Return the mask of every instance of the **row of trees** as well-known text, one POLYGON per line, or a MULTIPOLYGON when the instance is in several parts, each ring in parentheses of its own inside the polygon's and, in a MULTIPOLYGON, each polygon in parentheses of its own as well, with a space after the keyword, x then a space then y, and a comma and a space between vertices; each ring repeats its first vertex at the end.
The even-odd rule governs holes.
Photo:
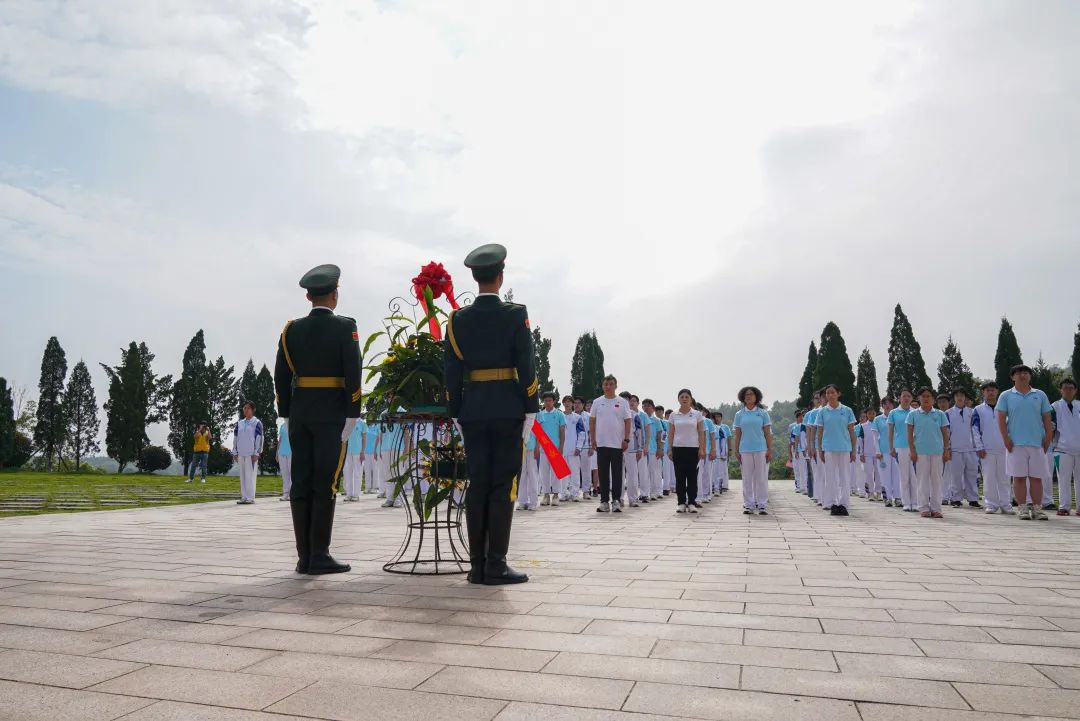
MULTIPOLYGON (((232 460, 222 469, 220 460, 229 456, 222 444, 245 401, 253 401, 267 433, 260 465, 264 473, 276 472, 277 431, 273 376, 264 364, 257 373, 251 359, 238 380, 233 366, 226 366, 223 357, 207 361, 204 331, 199 330, 189 343, 183 357, 181 374, 175 381, 171 375, 158 376, 151 367, 155 358, 145 343, 132 342, 122 351, 119 365, 100 364, 108 380, 108 398, 101 408, 106 412, 105 449, 107 456, 117 462, 120 473, 133 464, 142 471, 162 470, 172 463, 167 449, 151 446, 146 429, 155 424, 169 422, 168 443, 173 455, 182 461, 186 473, 192 458, 192 440, 199 423, 208 422, 220 473, 228 470, 232 460)), ((5 379, 0 378, 0 468, 22 466, 32 454, 39 457, 42 469, 81 468, 85 459, 100 452, 100 425, 99 408, 88 366, 81 359, 68 375, 68 359, 56 336, 48 339, 42 360, 36 404, 27 404, 32 423, 18 417, 14 396, 5 379)))
MULTIPOLYGON (((822 331, 819 345, 810 342, 807 362, 798 386, 797 406, 804 408, 810 406, 814 390, 831 383, 837 386, 846 402, 860 409, 879 406, 881 398, 878 387, 876 367, 867 347, 863 349, 853 371, 844 341, 838 327, 831 320, 822 331)), ((935 386, 927 372, 921 349, 908 318, 897 303, 888 349, 887 395, 895 399, 901 390, 935 386)), ((949 393, 962 388, 970 398, 977 399, 982 381, 974 376, 950 334, 944 349, 941 362, 937 369, 937 389, 949 393)), ((1033 366, 1032 384, 1047 393, 1052 402, 1059 397, 1058 383, 1071 372, 1074 379, 1080 372, 1080 325, 1077 326, 1069 369, 1047 364, 1041 354, 1033 366)), ((1002 317, 994 363, 996 384, 1003 390, 1012 386, 1009 369, 1024 362, 1012 325, 1002 317)))

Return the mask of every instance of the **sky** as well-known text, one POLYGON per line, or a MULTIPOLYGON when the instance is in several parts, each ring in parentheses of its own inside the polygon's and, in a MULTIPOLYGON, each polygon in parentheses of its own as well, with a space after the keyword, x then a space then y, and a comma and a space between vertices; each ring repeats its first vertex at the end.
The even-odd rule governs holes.
POLYGON ((568 392, 570 360, 578 334, 594 329, 621 387, 668 404, 684 385, 705 403, 731 402, 740 386, 754 383, 770 399, 794 399, 809 344, 830 319, 842 329, 852 361, 868 346, 883 386, 894 304, 908 312, 932 377, 950 333, 977 376, 990 376, 1000 317, 1009 316, 1027 361, 1067 362, 1080 314, 1080 134, 1080 4, 1066 0, 953 0, 946 2, 644 2, 605 0, 237 0, 226 4, 204 0, 8 0, 0 5, 0 272, 3 301, 0 377, 34 388, 46 339, 55 334, 73 363, 86 359, 103 402, 106 382, 97 362, 115 363, 131 339, 148 343, 161 373, 177 373, 187 340, 203 327, 210 356, 271 366, 282 321, 307 312, 298 278, 311 266, 332 261, 343 268, 340 312, 357 318, 362 335, 379 328, 391 297, 404 294, 421 264, 444 262, 461 290, 472 285, 462 259, 476 245, 498 241, 509 248, 505 283, 552 343, 555 384, 568 392))

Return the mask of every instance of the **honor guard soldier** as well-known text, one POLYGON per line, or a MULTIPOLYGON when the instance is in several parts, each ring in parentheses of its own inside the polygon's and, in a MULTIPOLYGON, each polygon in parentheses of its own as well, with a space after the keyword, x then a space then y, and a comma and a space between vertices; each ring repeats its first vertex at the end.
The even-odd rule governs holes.
POLYGON ((329 552, 338 486, 345 457, 347 441, 361 414, 361 376, 359 340, 356 322, 351 318, 334 314, 338 299, 339 266, 328 264, 316 267, 303 276, 299 284, 306 291, 313 308, 308 316, 287 322, 280 336, 274 376, 279 412, 285 420, 293 455, 290 501, 298 558, 296 572, 312 575, 347 572, 351 566, 335 561, 329 552))
POLYGON ((493 585, 527 582, 528 576, 509 567, 506 562, 518 477, 522 467, 524 437, 531 432, 533 418, 539 410, 538 382, 534 366, 533 344, 526 306, 501 301, 500 295, 506 250, 502 245, 489 244, 472 251, 465 260, 480 288, 475 303, 452 313, 448 319, 445 346, 445 366, 450 415, 459 422, 463 435, 469 481, 465 507, 471 563, 469 582, 493 585))

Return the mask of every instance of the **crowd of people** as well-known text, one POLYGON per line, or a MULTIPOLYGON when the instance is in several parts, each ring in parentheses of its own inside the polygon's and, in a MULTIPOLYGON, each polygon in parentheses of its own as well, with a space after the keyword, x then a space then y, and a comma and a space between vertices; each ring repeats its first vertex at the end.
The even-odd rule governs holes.
MULTIPOLYGON (((835 516, 846 516, 853 496, 930 518, 942 518, 945 507, 985 508, 985 513, 1017 514, 1024 520, 1047 520, 1046 510, 1069 516, 1075 497, 1080 515, 1080 403, 1073 379, 1061 381, 1061 399, 1051 404, 1045 393, 1031 386, 1031 369, 1023 365, 1012 368, 1013 387, 1002 392, 994 381, 983 383, 979 404, 962 389, 940 394, 926 387, 882 399, 880 407, 855 410, 843 403, 840 390, 831 384, 814 393, 812 407, 797 410, 786 435, 796 490, 835 516), (1060 504, 1055 503, 1051 487, 1055 469, 1059 478, 1060 504)), ((741 468, 744 514, 768 515, 768 468, 773 456, 772 423, 759 389, 749 385, 738 392, 740 407, 729 426, 719 411, 710 411, 695 400, 689 389, 679 390, 675 409, 625 391, 617 393, 617 379, 609 374, 602 382, 603 394, 594 399, 543 393, 543 407, 534 419, 571 471, 561 479, 533 433, 529 433, 517 486, 517 510, 534 512, 540 507, 597 500, 596 512, 617 513, 674 496, 677 513, 695 513, 729 490, 729 459, 741 468)), ((411 443, 408 428, 381 420, 357 423, 346 443, 342 467, 343 502, 356 502, 362 494, 375 494, 387 509, 404 503, 394 492, 395 461, 411 443)), ((234 454, 241 468, 241 504, 254 502, 257 461, 264 435, 249 403, 235 429, 234 454)), ((283 481, 282 500, 289 500, 291 455, 287 426, 281 424, 277 457, 283 481)), ((204 474, 209 431, 200 427, 194 439, 195 457, 188 480, 204 474)))

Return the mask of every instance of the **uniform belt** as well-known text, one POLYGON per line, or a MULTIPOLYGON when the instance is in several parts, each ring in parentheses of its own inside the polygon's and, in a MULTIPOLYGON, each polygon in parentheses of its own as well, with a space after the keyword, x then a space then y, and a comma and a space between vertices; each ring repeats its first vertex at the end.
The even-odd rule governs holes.
POLYGON ((495 369, 483 369, 470 371, 468 379, 472 382, 484 382, 514 380, 518 380, 518 374, 516 369, 512 368, 497 368, 495 369))
POLYGON ((313 376, 299 377, 296 378, 296 387, 301 388, 345 388, 345 379, 342 377, 325 377, 313 376))

